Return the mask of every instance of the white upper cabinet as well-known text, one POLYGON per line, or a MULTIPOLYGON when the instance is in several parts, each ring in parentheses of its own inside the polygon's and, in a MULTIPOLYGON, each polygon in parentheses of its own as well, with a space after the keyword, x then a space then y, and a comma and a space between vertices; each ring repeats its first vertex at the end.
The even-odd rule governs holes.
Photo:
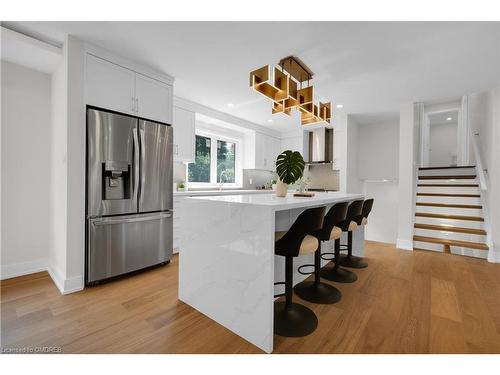
POLYGON ((291 137, 287 138, 283 138, 281 141, 281 148, 280 152, 287 150, 296 151, 300 152, 304 158, 305 158, 304 154, 302 137, 291 137))
POLYGON ((85 88, 86 104, 137 116, 147 119, 172 124, 173 93, 172 85, 122 66, 96 56, 87 52, 86 59, 85 88))
POLYGON ((87 53, 86 64, 86 98, 87 104, 116 111, 135 115, 135 72, 87 53))
POLYGON ((280 140, 276 138, 257 132, 256 131, 255 138, 255 169, 258 169, 274 171, 275 169, 275 163, 276 159, 280 152, 280 140))
POLYGON ((140 74, 136 74, 135 88, 136 98, 136 110, 139 117, 141 117, 166 123, 171 124, 172 122, 172 101, 173 99, 172 86, 140 74))
POLYGON ((173 141, 174 145, 173 148, 174 160, 177 161, 186 163, 195 161, 195 113, 178 107, 174 107, 173 114, 173 125, 174 137, 173 141))

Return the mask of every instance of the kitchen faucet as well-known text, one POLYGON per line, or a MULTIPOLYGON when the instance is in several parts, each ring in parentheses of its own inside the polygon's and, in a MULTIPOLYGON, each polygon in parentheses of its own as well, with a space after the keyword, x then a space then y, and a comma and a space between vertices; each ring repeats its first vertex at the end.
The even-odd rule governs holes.
POLYGON ((219 190, 223 190, 222 189, 224 183, 223 178, 223 176, 226 176, 226 170, 222 170, 219 176, 220 183, 219 186, 219 190))

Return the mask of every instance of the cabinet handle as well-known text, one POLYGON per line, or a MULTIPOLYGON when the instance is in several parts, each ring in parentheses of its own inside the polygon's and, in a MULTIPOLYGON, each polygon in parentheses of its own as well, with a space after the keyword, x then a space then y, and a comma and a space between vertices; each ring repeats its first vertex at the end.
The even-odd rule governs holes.
POLYGON ((133 97, 131 97, 131 111, 134 112, 135 112, 135 98, 133 97))
POLYGON ((135 99, 136 103, 136 111, 138 114, 139 110, 139 102, 138 98, 135 99))

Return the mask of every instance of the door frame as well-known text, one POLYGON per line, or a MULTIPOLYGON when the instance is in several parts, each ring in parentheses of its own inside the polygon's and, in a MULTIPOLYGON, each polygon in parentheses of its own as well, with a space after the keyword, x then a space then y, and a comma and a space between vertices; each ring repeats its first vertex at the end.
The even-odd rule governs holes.
POLYGON ((458 118, 457 119, 457 166, 464 166, 469 164, 469 136, 468 127, 467 104, 467 98, 465 95, 456 106, 451 106, 432 110, 423 109, 423 119, 420 132, 420 167, 429 167, 430 135, 430 123, 429 116, 436 114, 457 111, 458 118))

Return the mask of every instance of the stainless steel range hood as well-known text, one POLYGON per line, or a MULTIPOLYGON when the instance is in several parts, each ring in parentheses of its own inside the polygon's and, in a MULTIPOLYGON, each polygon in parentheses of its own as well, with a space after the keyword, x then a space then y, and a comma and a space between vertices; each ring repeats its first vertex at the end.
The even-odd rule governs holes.
POLYGON ((333 129, 329 129, 324 127, 315 129, 309 132, 309 155, 307 164, 324 164, 333 162, 333 129))

